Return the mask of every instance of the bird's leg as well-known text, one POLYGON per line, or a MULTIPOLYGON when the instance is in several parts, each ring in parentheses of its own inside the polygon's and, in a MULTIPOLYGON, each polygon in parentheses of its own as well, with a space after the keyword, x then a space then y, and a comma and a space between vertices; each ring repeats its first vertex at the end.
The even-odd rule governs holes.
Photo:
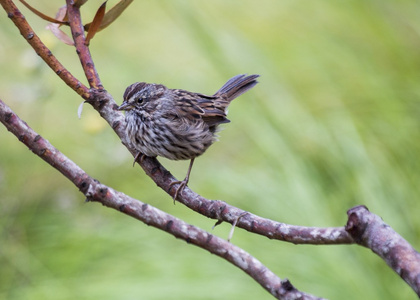
POLYGON ((194 161, 195 158, 192 158, 190 162, 186 177, 185 178, 183 181, 175 181, 171 183, 170 184, 170 189, 173 185, 178 184, 180 184, 178 188, 176 190, 173 197, 174 203, 175 205, 175 200, 177 199, 180 192, 187 186, 194 161))
POLYGON ((145 155, 139 151, 136 155, 134 159, 133 166, 133 168, 135 164, 138 160, 140 157, 140 163, 143 162, 146 156, 147 155, 145 155))

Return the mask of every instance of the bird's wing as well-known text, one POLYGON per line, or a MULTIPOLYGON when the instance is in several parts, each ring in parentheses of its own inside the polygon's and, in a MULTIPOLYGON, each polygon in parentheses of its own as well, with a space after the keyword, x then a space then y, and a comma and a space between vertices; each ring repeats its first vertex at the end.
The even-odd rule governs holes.
POLYGON ((181 90, 175 90, 176 96, 180 100, 175 102, 175 111, 178 116, 193 120, 196 119, 202 119, 208 126, 212 126, 217 125, 222 123, 226 123, 230 122, 226 117, 226 113, 225 108, 228 106, 229 102, 222 99, 216 96, 210 96, 202 94, 196 93, 192 93, 187 91, 181 90))

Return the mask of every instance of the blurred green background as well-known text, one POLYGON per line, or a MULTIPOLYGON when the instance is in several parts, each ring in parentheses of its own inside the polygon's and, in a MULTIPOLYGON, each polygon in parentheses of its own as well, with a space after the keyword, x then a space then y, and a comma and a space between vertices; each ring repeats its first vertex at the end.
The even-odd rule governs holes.
MULTIPOLYGON (((343 226, 346 221, 346 210, 361 203, 380 216, 416 248, 420 250, 420 187, 420 101, 420 1, 276 1, 272 0, 196 1, 162 1, 135 1, 114 24, 96 36, 91 44, 91 51, 105 88, 120 102, 126 86, 137 81, 162 83, 170 87, 212 94, 229 78, 240 73, 260 73, 260 85, 233 102, 229 114, 231 121, 220 134, 220 140, 195 162, 189 187, 208 198, 219 199, 261 216, 292 224, 314 226, 343 226)), ((0 125, 0 299, 273 299, 268 293, 241 271, 217 257, 96 203, 84 203, 84 196, 61 175, 33 154, 0 125)), ((83 101, 45 65, 24 40, 3 11, 0 18, 0 97, 34 129, 91 175, 103 183, 209 231, 214 222, 183 207, 157 188, 138 166, 132 167, 132 158, 112 131, 91 107, 85 105, 81 121, 77 117, 77 107, 83 101)), ((415 299, 415 293, 372 252, 357 246, 303 246, 274 241, 236 229, 232 242, 252 254, 282 278, 289 278, 294 285, 303 291, 331 299, 415 299)), ((19 4, 29 22, 52 51, 72 73, 85 82, 75 50, 57 40, 46 28, 47 24, 19 4)), ((64 1, 29 1, 52 17, 64 1)), ((185 175, 189 163, 159 160, 180 179, 185 175)), ((90 21, 101 1, 90 0, 83 8, 85 22, 90 21)), ((223 224, 212 230, 213 234, 226 238, 231 225, 223 224)), ((108 1, 109 9, 118 1, 108 1)))

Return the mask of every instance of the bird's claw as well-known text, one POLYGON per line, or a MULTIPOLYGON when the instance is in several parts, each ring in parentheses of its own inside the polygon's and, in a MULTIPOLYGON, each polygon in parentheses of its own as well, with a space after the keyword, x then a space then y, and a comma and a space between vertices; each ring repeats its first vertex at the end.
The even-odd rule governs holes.
POLYGON ((185 179, 182 181, 175 181, 169 184, 170 188, 172 188, 173 185, 179 184, 179 185, 174 194, 173 197, 174 205, 176 200, 177 199, 179 194, 180 194, 187 185, 189 180, 185 179))
POLYGON ((144 153, 138 152, 135 157, 133 162, 133 166, 134 168, 136 161, 137 163, 140 158, 140 162, 141 164, 144 160, 146 156, 147 155, 142 154, 144 153))

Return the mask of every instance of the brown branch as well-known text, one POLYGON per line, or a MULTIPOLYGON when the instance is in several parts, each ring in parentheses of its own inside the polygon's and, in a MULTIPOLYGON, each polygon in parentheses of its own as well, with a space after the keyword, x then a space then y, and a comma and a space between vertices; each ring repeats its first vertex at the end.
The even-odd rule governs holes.
POLYGON ((404 239, 397 233, 378 216, 372 213, 364 206, 358 206, 348 210, 348 222, 345 229, 350 233, 356 242, 358 244, 368 248, 381 257, 403 280, 407 282, 414 291, 420 296, 420 254, 404 239))
MULTIPOLYGON (((178 201, 195 211, 208 217, 233 224, 237 221, 236 226, 251 232, 266 236, 272 239, 276 239, 298 244, 345 244, 354 243, 343 227, 333 228, 319 228, 290 225, 263 218, 246 212, 223 201, 213 201, 202 197, 186 187, 180 195, 178 201)), ((5 10, 13 15, 12 19, 21 32, 31 31, 33 35, 32 42, 36 39, 36 43, 30 43, 35 50, 58 75, 68 74, 72 84, 68 84, 74 89, 78 86, 83 92, 82 97, 90 103, 110 125, 134 157, 136 151, 130 144, 126 136, 123 124, 125 123, 123 115, 116 110, 116 104, 112 97, 106 91, 93 89, 89 91, 61 65, 46 47, 33 32, 23 16, 10 0, 0 0, 5 10), (60 72, 57 70, 65 70, 60 72)), ((89 82, 101 86, 88 47, 85 46, 79 8, 69 4, 69 16, 77 51, 89 82)), ((154 158, 147 158, 140 163, 146 174, 153 179, 156 184, 172 196, 175 191, 170 184, 177 180, 154 158)))
POLYGON ((87 44, 86 43, 84 32, 84 28, 82 23, 80 11, 80 7, 73 4, 74 0, 66 0, 67 5, 67 9, 68 19, 70 25, 71 31, 76 49, 76 53, 78 54, 83 70, 91 88, 98 89, 103 89, 103 87, 98 74, 95 67, 87 44))
POLYGON ((279 299, 320 299, 311 295, 296 290, 288 280, 281 280, 271 271, 259 261, 240 248, 228 242, 201 229, 187 223, 150 205, 143 203, 109 187, 92 178, 39 134, 38 134, 23 121, 0 99, 0 122, 23 143, 37 155, 65 176, 86 196, 87 200, 99 202, 106 206, 122 212, 147 224, 169 233, 175 236, 210 252, 228 261, 249 275, 271 294, 279 299))
POLYGON ((25 18, 19 10, 11 0, 0 0, 0 4, 2 5, 8 16, 13 22, 19 30, 21 34, 25 39, 33 48, 35 51, 47 64, 62 80, 82 97, 82 98, 87 99, 89 98, 89 92, 88 88, 78 81, 56 58, 52 53, 39 38, 35 33, 31 27, 27 22, 25 18))

